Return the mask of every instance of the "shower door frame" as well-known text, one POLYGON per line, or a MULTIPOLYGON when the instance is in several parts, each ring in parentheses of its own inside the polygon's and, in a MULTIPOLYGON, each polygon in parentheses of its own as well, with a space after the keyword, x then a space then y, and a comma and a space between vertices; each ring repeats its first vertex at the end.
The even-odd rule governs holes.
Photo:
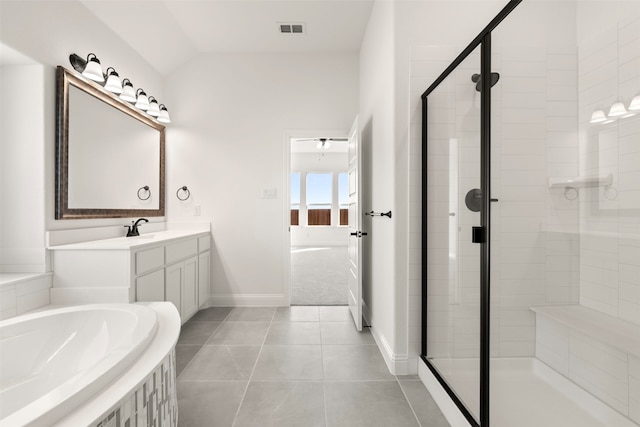
POLYGON ((422 102, 422 252, 421 256, 422 298, 422 321, 421 358, 446 392, 472 426, 477 427, 490 427, 490 301, 491 281, 490 283, 491 188, 491 79, 481 79, 480 136, 480 165, 481 173, 480 177, 482 196, 480 216, 480 336, 480 352, 479 423, 474 417, 443 376, 427 357, 427 286, 428 282, 427 253, 428 249, 427 238, 428 152, 428 96, 480 45, 480 75, 491 76, 491 33, 523 0, 511 0, 500 12, 456 58, 445 70, 427 89, 421 96, 422 102))

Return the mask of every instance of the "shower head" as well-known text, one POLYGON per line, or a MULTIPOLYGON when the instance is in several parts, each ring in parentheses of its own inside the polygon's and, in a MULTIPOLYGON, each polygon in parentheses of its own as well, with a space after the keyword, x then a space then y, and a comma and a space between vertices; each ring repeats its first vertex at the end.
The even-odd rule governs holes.
MULTIPOLYGON (((476 91, 480 92, 481 91, 482 83, 482 78, 481 74, 473 74, 471 78, 472 82, 476 83, 476 91)), ((493 72, 495 73, 491 73, 491 87, 493 87, 498 81, 500 77, 499 73, 493 72)))

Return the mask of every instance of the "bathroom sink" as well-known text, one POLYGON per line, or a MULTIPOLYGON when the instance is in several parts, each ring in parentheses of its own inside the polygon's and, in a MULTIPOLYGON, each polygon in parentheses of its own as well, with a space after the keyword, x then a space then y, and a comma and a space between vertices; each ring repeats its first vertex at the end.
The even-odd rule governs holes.
POLYGON ((156 236, 153 234, 145 234, 128 238, 130 239, 132 238, 138 240, 143 240, 152 239, 156 236))

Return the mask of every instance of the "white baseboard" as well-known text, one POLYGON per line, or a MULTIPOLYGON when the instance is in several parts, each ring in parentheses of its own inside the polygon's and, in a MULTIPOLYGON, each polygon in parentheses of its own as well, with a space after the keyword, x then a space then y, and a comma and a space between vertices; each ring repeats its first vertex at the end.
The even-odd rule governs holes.
POLYGON ((270 307, 289 306, 289 302, 284 294, 241 294, 228 294, 224 295, 214 295, 209 297, 208 306, 213 307, 270 307))
POLYGON ((445 417, 452 427, 470 427, 470 423, 466 419, 430 370, 422 360, 420 360, 418 366, 418 374, 422 382, 425 386, 442 412, 445 417))
POLYGON ((394 375, 405 375, 409 374, 409 358, 407 354, 395 354, 384 336, 372 325, 370 329, 376 343, 381 353, 390 372, 394 375))

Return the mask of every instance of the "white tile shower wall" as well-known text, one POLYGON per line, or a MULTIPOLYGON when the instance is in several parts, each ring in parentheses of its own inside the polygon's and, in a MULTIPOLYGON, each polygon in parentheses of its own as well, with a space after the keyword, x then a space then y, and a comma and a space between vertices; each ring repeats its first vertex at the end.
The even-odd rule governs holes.
POLYGON ((579 101, 581 174, 588 176, 613 176, 612 187, 603 187, 580 190, 580 303, 588 307, 631 322, 640 323, 640 147, 637 142, 640 135, 640 115, 603 125, 590 125, 589 119, 592 112, 599 108, 607 109, 613 102, 619 99, 627 105, 640 89, 640 19, 636 18, 602 30, 599 34, 583 42, 579 48, 579 101))
MULTIPOLYGON (((492 297, 492 356, 532 356, 535 350, 535 319, 528 307, 534 305, 577 302, 579 281, 578 256, 578 203, 547 189, 548 176, 575 176, 578 170, 577 101, 577 54, 574 48, 524 48, 501 50, 492 57, 494 70, 501 73, 501 80, 492 93, 493 107, 493 153, 499 153, 492 158, 494 197, 501 199, 493 208, 492 297)), ((449 286, 449 260, 442 257, 449 250, 448 224, 449 138, 455 136, 459 140, 460 194, 479 186, 479 127, 478 92, 463 89, 478 62, 477 58, 455 75, 455 87, 441 88, 429 98, 431 108, 429 112, 430 135, 428 184, 429 188, 428 211, 437 215, 428 221, 429 247, 427 265, 430 278, 429 353, 434 356, 478 356, 479 250, 466 239, 459 238, 457 285, 449 286), (463 124, 454 134, 450 132, 456 122, 463 124)), ((411 130, 411 250, 420 252, 421 110, 419 96, 447 64, 445 59, 451 57, 451 50, 432 47, 414 47, 412 54, 411 89, 413 103, 411 130)), ((420 263, 411 265, 411 298, 420 298, 420 263)), ((478 222, 477 215, 461 208, 458 214, 461 232, 478 222)), ((420 328, 416 326, 410 339, 413 348, 419 351, 420 328)), ((410 320, 419 321, 419 313, 410 314, 410 320)))
POLYGON ((640 359, 636 356, 596 340, 545 316, 538 315, 536 329, 536 357, 604 402, 624 415, 636 422, 640 422, 640 359))

